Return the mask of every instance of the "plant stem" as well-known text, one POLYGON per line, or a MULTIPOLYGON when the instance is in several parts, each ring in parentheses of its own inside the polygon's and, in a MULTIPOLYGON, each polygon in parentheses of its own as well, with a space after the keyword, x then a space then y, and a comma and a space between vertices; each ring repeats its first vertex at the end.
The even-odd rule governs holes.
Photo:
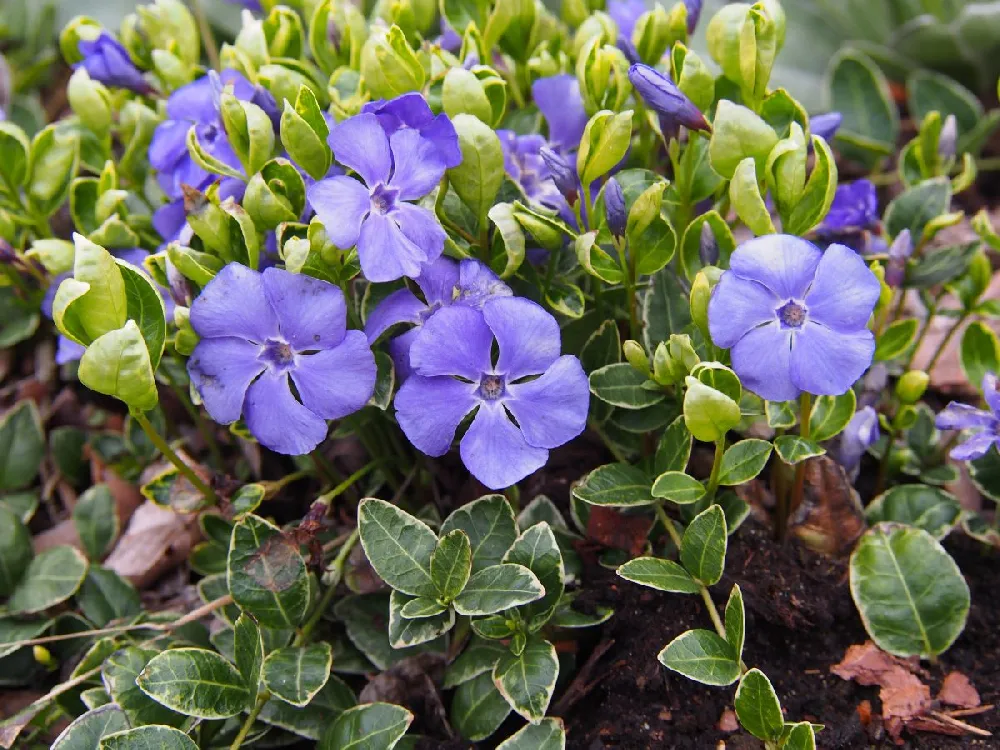
POLYGON ((721 638, 726 639, 726 634, 725 628, 717 608, 710 595, 708 588, 701 584, 700 592, 716 631, 721 638))
POLYGON ((140 425, 147 436, 154 445, 178 470, 207 499, 214 505, 218 504, 218 499, 215 493, 193 470, 187 463, 183 461, 161 436, 143 413, 135 411, 132 416, 140 425))
POLYGON ((940 343, 931 359, 924 370, 930 376, 936 364, 952 339, 959 329, 968 319, 971 315, 971 312, 964 312, 944 337, 940 343))
POLYGON ((720 474, 722 462, 726 447, 726 438, 724 436, 715 442, 715 452, 710 476, 705 495, 706 499, 710 502, 714 502, 715 494, 719 484, 720 474))
POLYGON ((913 367, 914 361, 919 351, 922 344, 930 330, 932 323, 937 311, 938 305, 942 295, 938 295, 928 309, 927 316, 923 327, 916 339, 912 347, 911 352, 905 367, 905 371, 910 371, 913 367))
POLYGON ((306 642, 332 601, 342 576, 344 566, 351 551, 359 539, 359 532, 356 527, 344 543, 337 555, 327 568, 326 575, 328 582, 328 586, 321 597, 314 611, 303 625, 293 643, 294 646, 301 646, 306 642))
POLYGON ((383 462, 382 460, 372 460, 362 468, 352 474, 342 482, 331 490, 318 498, 316 502, 320 502, 328 505, 337 497, 383 462))
POLYGON ((199 33, 211 66, 215 70, 221 70, 221 66, 218 47, 201 0, 191 0, 191 4, 199 29, 199 33))
MULTIPOLYGON (((790 501, 784 509, 784 515, 778 519, 779 538, 783 538, 787 528, 789 514, 800 506, 804 490, 806 461, 802 460, 796 465, 794 483, 790 501)), ((809 440, 811 432, 810 422, 812 406, 812 399, 809 393, 803 392, 800 397, 800 437, 809 440)))
POLYGON ((265 689, 258 694, 256 702, 254 706, 249 713, 233 742, 230 746, 230 750, 238 750, 242 745, 257 718, 265 705, 271 696, 270 691, 265 689))

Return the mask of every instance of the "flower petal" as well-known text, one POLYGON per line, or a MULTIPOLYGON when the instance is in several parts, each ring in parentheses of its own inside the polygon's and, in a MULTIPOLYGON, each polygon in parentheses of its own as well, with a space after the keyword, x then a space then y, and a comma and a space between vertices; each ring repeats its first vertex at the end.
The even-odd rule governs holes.
POLYGON ((399 198, 403 200, 416 200, 428 194, 440 181, 445 171, 445 165, 434 143, 422 137, 419 131, 411 128, 397 130, 389 139, 393 160, 393 171, 389 184, 400 191, 399 198))
POLYGON ((445 256, 439 256, 437 259, 423 266, 420 274, 415 280, 423 293, 428 304, 432 305, 436 303, 447 305, 453 302, 456 287, 460 280, 459 263, 452 259, 445 256))
POLYGON ((422 326, 410 349, 410 363, 415 372, 425 377, 455 375, 471 381, 478 387, 483 374, 493 369, 490 358, 493 336, 481 313, 468 308, 453 306, 436 311, 422 326))
POLYGON ((324 420, 296 400, 290 389, 287 373, 277 373, 267 370, 248 388, 245 406, 245 418, 248 429, 263 446, 275 452, 290 455, 301 455, 309 453, 319 445, 326 436, 328 428, 324 420))
POLYGON ((221 424, 229 424, 237 420, 241 415, 247 390, 252 382, 265 368, 265 364, 258 359, 259 346, 243 339, 226 337, 222 338, 202 339, 195 348, 188 362, 187 367, 190 378, 212 419, 221 424))
POLYGON ((311 411, 325 419, 338 419, 357 411, 365 405, 371 397, 375 386, 377 371, 374 356, 362 331, 348 331, 342 342, 332 348, 323 350, 311 355, 301 355, 296 358, 296 366, 289 372, 303 404, 311 411))
POLYGON ((365 321, 365 333, 369 341, 373 343, 389 328, 396 324, 404 322, 416 323, 420 321, 420 314, 427 309, 427 305, 421 301, 407 288, 403 288, 391 293, 374 308, 365 321))
MULTIPOLYGON (((395 221, 406 238, 422 251, 424 259, 420 262, 424 265, 439 258, 443 250, 445 240, 447 236, 444 230, 430 211, 422 207, 401 202, 391 214, 390 218, 395 221)), ((424 273, 421 267, 420 274, 424 273)))
POLYGON ((80 360, 85 352, 87 348, 65 336, 60 335, 58 338, 55 360, 57 365, 61 365, 80 360))
POLYGON ((576 76, 569 74, 562 74, 540 79, 532 85, 532 98, 536 102, 548 125, 550 140, 554 145, 574 151, 580 143, 588 118, 576 76))
POLYGON ((384 215, 372 213, 363 222, 357 246, 359 260, 365 276, 370 282, 383 282, 392 281, 405 276, 414 277, 420 274, 421 265, 426 259, 426 253, 405 236, 395 221, 384 215))
POLYGON ((502 297, 513 296, 512 290, 490 269, 480 261, 473 259, 463 259, 459 265, 458 297, 454 302, 479 309, 492 297, 502 297))
POLYGON ((391 339, 388 343, 388 352, 393 361, 395 368, 396 383, 403 383, 412 373, 412 368, 410 360, 410 349, 420 330, 420 327, 414 327, 391 339))
POLYGON ((944 430, 960 430, 978 428, 990 428, 998 421, 988 412, 963 403, 952 402, 936 416, 935 424, 938 428, 944 430))
POLYGON ((790 370, 791 342, 792 333, 779 327, 779 323, 775 322, 751 330, 732 347, 730 352, 733 368, 746 388, 765 399, 773 401, 785 401, 795 399, 801 390, 793 383, 790 370))
POLYGON ((846 392, 865 372, 871 364, 875 348, 875 341, 872 332, 866 329, 852 333, 839 332, 813 322, 807 322, 795 336, 791 359, 791 379, 800 389, 815 395, 840 395, 846 392))
POLYGON ((190 321, 196 333, 203 338, 231 336, 261 342, 278 334, 277 318, 264 293, 261 274, 239 263, 230 263, 223 268, 192 303, 190 313, 190 321))
POLYGON ((394 401, 397 421, 409 441, 420 451, 430 456, 441 456, 450 449, 457 429, 462 420, 477 404, 474 393, 479 384, 465 383, 450 377, 423 377, 419 375, 411 375, 399 390, 394 401))
POLYGON ((733 253, 730 260, 730 269, 743 278, 760 282, 783 299, 793 298, 802 299, 813 279, 823 253, 811 243, 790 235, 767 235, 744 242, 733 253))
POLYGON ((566 355, 561 357, 538 378, 524 383, 507 385, 508 397, 502 401, 519 424, 526 442, 532 446, 550 449, 564 444, 585 430, 589 405, 589 388, 588 379, 578 359, 573 356, 566 355))
POLYGON ((328 140, 337 161, 358 173, 370 188, 380 182, 384 183, 388 181, 392 167, 392 160, 388 140, 375 114, 360 114, 346 120, 332 128, 328 140))
POLYGON ((496 367, 496 372, 507 376, 508 381, 543 372, 559 358, 561 347, 559 326, 554 317, 538 304, 525 298, 515 297, 502 297, 490 300, 483 307, 482 311, 484 319, 496 338, 499 346, 499 357, 496 367))
POLYGON ((321 180, 310 186, 306 192, 309 204, 323 223, 330 239, 338 248, 347 249, 357 244, 363 219, 370 209, 370 198, 368 190, 355 179, 342 176, 337 176, 321 180))
POLYGON ((499 402, 491 404, 483 403, 460 444, 460 453, 464 464, 475 477, 490 489, 499 490, 510 486, 544 466, 548 458, 548 449, 529 446, 520 430, 514 425, 499 402))
POLYGON ((346 327, 346 306, 342 290, 331 283, 312 277, 272 267, 263 272, 263 286, 265 295, 277 318, 281 335, 299 352, 314 349, 326 349, 336 346, 343 340, 346 327))
POLYGON ((951 458, 958 460, 973 460, 985 456, 994 444, 1000 446, 1000 437, 987 431, 975 435, 968 440, 954 447, 950 453, 951 458))
POLYGON ((988 371, 983 378, 981 386, 987 404, 995 416, 1000 420, 1000 384, 998 380, 997 374, 988 371))
POLYGON ((776 310, 782 302, 770 289, 758 282, 747 280, 731 272, 724 273, 713 291, 709 303, 709 327, 712 340, 717 347, 730 348, 749 331, 762 324, 776 320, 776 310))
POLYGON ((826 249, 817 267, 813 284, 805 298, 809 318, 841 332, 853 332, 866 326, 880 294, 880 283, 858 254, 844 245, 834 244, 826 249))

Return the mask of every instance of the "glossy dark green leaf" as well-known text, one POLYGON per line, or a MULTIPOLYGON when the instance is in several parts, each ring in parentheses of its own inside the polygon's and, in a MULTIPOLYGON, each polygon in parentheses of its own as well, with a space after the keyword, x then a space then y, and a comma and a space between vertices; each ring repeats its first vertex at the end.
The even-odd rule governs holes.
POLYGON ((465 739, 474 742, 485 739, 493 734, 500 726, 511 712, 511 707, 493 683, 491 663, 489 670, 461 683, 456 690, 453 697, 449 716, 452 724, 465 739))
POLYGON ((17 515, 7 507, 0 506, 0 596, 8 596, 13 592, 32 560, 33 553, 30 533, 17 515))
POLYGON ((627 363, 618 363, 605 366, 591 373, 589 381, 591 393, 604 402, 623 409, 644 409, 663 400, 666 394, 661 390, 652 390, 644 386, 649 380, 627 363))
POLYGON ((445 535, 455 530, 462 530, 469 537, 472 553, 472 563, 471 570, 473 574, 489 566, 500 564, 504 555, 518 535, 516 522, 512 508, 504 496, 493 494, 484 496, 457 509, 445 519, 441 527, 441 534, 445 535))
POLYGON ((916 336, 919 325, 919 321, 914 318, 908 318, 895 321, 878 337, 874 358, 877 361, 889 361, 900 356, 908 350, 916 336))
POLYGON ((459 595, 469 579, 471 573, 472 555, 470 540, 464 531, 457 529, 440 537, 430 560, 430 573, 436 587, 439 599, 444 602, 449 602, 459 595))
POLYGON ((741 659, 745 640, 745 612, 742 593, 739 585, 734 585, 725 609, 724 622, 727 641, 733 649, 737 659, 741 659))
POLYGON ((727 449, 723 457, 719 477, 719 484, 726 486, 730 486, 742 484, 756 477, 764 468, 772 452, 772 446, 768 441, 752 438, 739 441, 727 449))
POLYGON ((891 522, 904 524, 922 529, 938 539, 943 539, 959 521, 962 514, 962 508, 957 498, 950 493, 938 488, 920 484, 906 484, 893 487, 877 497, 866 507, 865 514, 868 522, 873 525, 883 522, 891 522))
POLYGON ((139 594, 131 583, 113 570, 96 565, 91 565, 77 594, 77 600, 83 614, 98 626, 103 627, 116 620, 124 620, 135 616, 142 612, 142 605, 139 594))
POLYGON ((197 750, 198 746, 184 733, 168 726, 148 725, 106 736, 100 743, 100 750, 197 750))
POLYGON ((358 521, 361 541, 368 559, 379 576, 395 589, 413 596, 436 596, 437 588, 431 575, 431 557, 437 545, 437 536, 426 524, 387 502, 367 497, 359 506, 358 521))
POLYGON ((657 477, 650 492, 654 497, 663 498, 680 505, 685 505, 697 502, 705 495, 706 490, 704 485, 699 481, 681 471, 667 471, 657 477))
POLYGON ((982 322, 976 321, 968 326, 962 336, 960 347, 960 363, 968 381, 975 385, 981 384, 986 373, 1000 373, 1000 340, 995 332, 982 322))
POLYGON ((896 106, 892 100, 887 80, 879 68, 868 56, 854 48, 847 47, 841 50, 829 64, 828 74, 829 105, 831 109, 842 113, 844 119, 837 140, 839 148, 846 149, 853 157, 872 165, 881 156, 891 153, 895 147, 899 129, 899 118, 896 106))
POLYGON ((530 724, 524 727, 499 745, 497 750, 565 750, 566 744, 566 733, 561 718, 546 718, 536 724, 530 724))
POLYGON ((98 746, 102 737, 128 729, 129 725, 125 714, 119 707, 113 704, 109 704, 89 711, 76 719, 56 738, 51 746, 51 750, 92 750, 98 746))
POLYGON ((774 447, 779 457, 785 464, 794 465, 807 459, 826 454, 826 449, 813 440, 807 439, 797 435, 782 435, 774 438, 774 447))
POLYGON ((264 705, 259 718, 265 723, 285 729, 298 735, 315 741, 320 739, 324 730, 344 711, 356 705, 357 701, 351 689, 336 676, 331 675, 324 686, 305 707, 294 706, 277 698, 272 698, 264 705))
POLYGON ((544 597, 525 606, 520 610, 529 622, 529 628, 534 631, 544 625, 554 611, 564 591, 566 578, 562 555, 555 535, 547 522, 539 522, 525 530, 514 543, 504 557, 504 563, 522 565, 535 575, 544 588, 544 597))
POLYGON ((622 462, 599 467, 588 474, 571 490, 575 497, 591 505, 618 507, 629 507, 655 504, 656 500, 651 495, 652 481, 642 470, 622 462))
POLYGON ((980 247, 980 242, 976 241, 960 245, 953 245, 927 251, 918 259, 909 263, 906 272, 904 286, 908 288, 927 288, 950 282, 966 273, 974 256, 980 247))
POLYGON ((949 178, 934 178, 908 189, 892 201, 886 210, 884 220, 889 236, 895 237, 905 229, 909 229, 916 244, 922 236, 925 228, 929 222, 949 210, 952 194, 951 184, 949 178))
POLYGON ((131 726, 154 724, 182 727, 188 722, 187 717, 168 708, 146 695, 136 683, 136 679, 148 663, 158 652, 154 650, 128 646, 117 651, 106 660, 102 667, 102 678, 104 686, 111 698, 125 713, 131 726))
POLYGON ((847 425, 853 417, 856 410, 856 396, 852 390, 848 390, 845 394, 838 396, 820 396, 814 401, 810 415, 810 439, 820 443, 831 439, 840 433, 847 425))
POLYGON ((522 605, 542 598, 546 591, 533 572, 522 565, 510 564, 502 564, 485 568, 472 576, 461 593, 453 602, 455 609, 459 614, 480 616, 493 614, 508 608, 522 605))
POLYGON ((72 511, 73 521, 82 544, 90 560, 100 561, 108 551, 119 531, 119 523, 116 504, 109 487, 105 484, 99 484, 91 487, 80 496, 72 511))
POLYGON ((669 471, 685 471, 691 453, 692 437, 682 417, 678 417, 665 429, 659 440, 654 458, 654 469, 658 475, 669 471))
POLYGON ((20 489, 32 483, 37 475, 45 450, 45 442, 39 413, 33 401, 27 399, 20 402, 0 419, 0 491, 20 489))
POLYGON ((448 689, 459 685, 480 675, 491 671, 496 662, 506 649, 502 644, 474 636, 458 657, 447 667, 444 680, 444 687, 448 689))
POLYGON ((544 717, 553 694, 559 671, 559 664, 554 645, 537 635, 532 635, 528 639, 523 651, 518 656, 508 651, 494 666, 493 677, 494 683, 513 709, 528 721, 537 722, 544 717))
POLYGON ((44 551, 32 559, 7 603, 9 611, 15 614, 27 614, 40 612, 64 601, 73 595, 80 587, 87 573, 88 565, 86 558, 77 549, 67 546, 57 546, 44 551))
POLYGON ((402 707, 386 703, 371 703, 360 705, 343 712, 333 723, 324 734, 319 744, 319 750, 391 750, 400 740, 413 720, 413 714, 402 707))
POLYGON ((262 676, 264 684, 271 693, 286 702, 301 707, 307 705, 325 684, 330 674, 332 663, 332 652, 329 643, 318 642, 302 647, 289 647, 279 649, 269 654, 263 663, 262 676))
POLYGON ((670 268, 664 268, 651 278, 649 288, 642 299, 643 342, 647 351, 655 351, 657 343, 667 340, 671 334, 682 334, 692 321, 687 296, 676 276, 670 268))
POLYGON ((666 592, 694 594, 700 592, 700 586, 682 566, 673 561, 654 557, 639 557, 626 563, 617 569, 617 574, 628 581, 666 592))
POLYGON ((707 586, 715 585, 720 579, 724 568, 727 543, 727 529, 724 511, 717 505, 713 505, 703 511, 691 521, 684 533, 680 551, 681 562, 686 570, 698 581, 707 586))
POLYGON ((741 725, 757 738, 767 741, 774 741, 782 735, 784 721, 780 703, 774 689, 765 674, 758 669, 751 669, 743 676, 737 689, 734 701, 735 710, 741 725))
POLYGON ((264 647, 261 637, 261 632, 256 622, 251 616, 244 612, 237 620, 234 626, 234 653, 236 667, 243 679, 244 683, 251 692, 255 691, 261 681, 261 672, 264 655, 264 647))

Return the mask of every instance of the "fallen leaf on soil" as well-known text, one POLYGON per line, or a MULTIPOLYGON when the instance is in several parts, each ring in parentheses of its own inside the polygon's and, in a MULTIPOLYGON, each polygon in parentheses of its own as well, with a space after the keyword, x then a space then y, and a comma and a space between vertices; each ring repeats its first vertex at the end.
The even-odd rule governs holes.
POLYGON ((639 555, 645 547, 648 533, 653 523, 651 518, 639 515, 627 515, 609 507, 591 506, 587 527, 587 536, 605 546, 628 551, 632 557, 639 555))
POLYGON ((937 699, 943 703, 961 708, 974 708, 981 704, 980 695, 967 676, 959 671, 951 671, 944 679, 937 699))
POLYGON ((178 514, 146 500, 135 512, 123 535, 109 557, 105 561, 104 565, 131 581, 138 588, 142 588, 155 580, 161 575, 187 559, 191 550, 201 537, 196 514, 178 514))

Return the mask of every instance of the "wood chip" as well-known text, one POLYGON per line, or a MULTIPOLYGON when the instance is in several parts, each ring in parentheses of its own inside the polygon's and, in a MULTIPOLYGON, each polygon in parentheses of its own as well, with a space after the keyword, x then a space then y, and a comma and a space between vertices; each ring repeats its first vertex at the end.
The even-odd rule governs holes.
POLYGON ((943 703, 965 709, 974 708, 982 704, 979 693, 965 674, 957 671, 951 671, 944 679, 937 699, 943 703))

